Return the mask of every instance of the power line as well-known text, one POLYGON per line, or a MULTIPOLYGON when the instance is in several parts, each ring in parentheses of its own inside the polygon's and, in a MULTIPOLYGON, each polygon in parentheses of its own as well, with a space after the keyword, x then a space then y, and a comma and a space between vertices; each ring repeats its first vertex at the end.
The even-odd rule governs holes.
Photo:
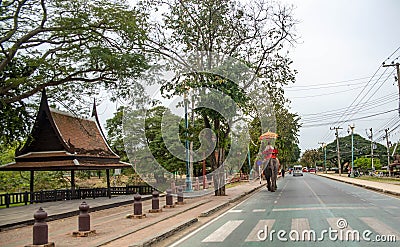
MULTIPOLYGON (((343 115, 342 111, 332 111, 324 114, 323 112, 310 115, 302 117, 302 122, 308 124, 314 122, 319 122, 325 120, 333 119, 338 117, 339 116, 343 115)), ((381 103, 372 102, 371 101, 369 105, 365 105, 362 112, 367 113, 367 110, 370 110, 386 105, 396 101, 396 99, 390 99, 392 100, 384 101, 378 101, 381 103)))
MULTIPOLYGON (((342 117, 339 118, 335 124, 339 123, 343 118, 343 116, 346 116, 350 108, 357 102, 358 98, 362 95, 364 91, 368 86, 372 80, 378 73, 379 71, 382 67, 380 65, 378 68, 370 79, 365 86, 353 101, 350 105, 345 111, 342 117)), ((385 60, 385 61, 390 59, 400 48, 400 46, 385 60)), ((328 130, 327 132, 324 136, 323 142, 324 140, 325 142, 330 135, 330 133, 328 130)), ((361 99, 358 104, 357 104, 358 106, 361 102, 361 99)), ((318 125, 321 126, 325 126, 325 124, 323 125, 318 125)), ((382 77, 383 73, 380 77, 382 77)), ((349 121, 351 120, 346 120, 349 121)))
POLYGON ((346 122, 358 120, 372 117, 384 114, 395 111, 398 109, 393 109, 391 110, 370 115, 357 118, 351 119, 340 121, 324 123, 319 124, 307 125, 301 126, 305 128, 308 127, 316 127, 330 125, 340 123, 344 123, 346 122))
MULTIPOLYGON (((391 76, 389 75, 384 81, 375 91, 365 102, 368 102, 376 93, 384 84, 389 78, 391 76)), ((363 99, 367 96, 372 89, 373 88, 374 88, 377 83, 377 82, 373 84, 373 85, 359 102, 357 105, 359 105, 363 99)), ((359 112, 359 110, 353 113, 350 117, 354 116, 357 112, 359 112)), ((382 73, 381 77, 383 75, 382 73)), ((391 72, 392 73, 394 70, 391 72)), ((385 71, 386 73, 386 70, 385 71)))
POLYGON ((316 89, 321 89, 335 87, 341 87, 359 85, 367 83, 365 81, 354 83, 346 83, 349 82, 363 80, 370 78, 372 77, 361 77, 363 78, 351 79, 342 81, 327 83, 323 83, 304 85, 295 85, 285 86, 285 91, 294 91, 316 89), (338 84, 344 84, 342 85, 336 85, 338 84))
MULTIPOLYGON (((374 100, 374 101, 369 102, 368 104, 373 104, 379 102, 389 99, 392 99, 394 95, 398 94, 396 93, 390 93, 374 100)), ((302 116, 315 115, 319 115, 324 113, 333 112, 345 112, 341 110, 344 110, 348 108, 346 107, 342 107, 344 108, 340 108, 333 110, 327 111, 316 113, 305 114, 302 116)), ((366 105, 368 105, 367 104, 363 104, 366 105)))

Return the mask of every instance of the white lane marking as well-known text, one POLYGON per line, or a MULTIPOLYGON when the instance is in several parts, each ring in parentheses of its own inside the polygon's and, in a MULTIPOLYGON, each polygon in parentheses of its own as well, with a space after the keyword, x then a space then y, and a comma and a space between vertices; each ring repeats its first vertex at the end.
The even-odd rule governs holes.
MULTIPOLYGON (((205 224, 187 235, 176 242, 170 245, 169 247, 174 247, 178 246, 183 242, 195 235, 199 232, 223 217, 229 213, 228 211, 227 211, 223 213, 205 224)), ((258 195, 258 193, 254 193, 254 194, 234 207, 235 208, 236 208, 244 203, 253 197, 257 195, 258 195)))
POLYGON ((264 212, 267 210, 265 209, 254 209, 251 211, 255 213, 256 212, 264 212))
POLYGON ((389 226, 383 223, 379 220, 374 218, 375 217, 360 217, 360 219, 370 227, 377 233, 381 235, 395 235, 396 237, 396 239, 400 239, 400 234, 396 230, 389 226))
POLYGON ((265 230, 267 228, 269 232, 271 230, 273 225, 275 222, 275 220, 273 219, 269 219, 267 220, 259 220, 259 221, 255 227, 254 227, 245 240, 245 242, 257 242, 261 241, 258 237, 258 232, 261 230, 265 230))
POLYGON ((345 206, 341 207, 337 207, 331 206, 333 207, 309 207, 291 208, 276 208, 272 209, 273 212, 290 211, 294 211, 319 210, 328 210, 341 209, 339 210, 346 209, 358 209, 356 210, 363 209, 370 209, 375 207, 347 207, 345 206))
POLYGON ((227 212, 232 213, 240 213, 244 211, 242 210, 236 210, 232 209, 227 212))
POLYGON ((299 234, 298 239, 302 241, 306 241, 310 240, 311 235, 310 234, 310 227, 309 222, 307 218, 293 218, 292 220, 291 229, 292 231, 296 231, 299 234))
POLYGON ((321 205, 325 205, 325 204, 315 192, 311 187, 306 181, 307 180, 303 180, 307 187, 309 188, 316 198, 321 205))
POLYGON ((211 234, 202 241, 203 242, 223 242, 239 225, 245 220, 232 220, 234 221, 229 221, 227 222, 211 234))
MULTIPOLYGON (((338 223, 339 220, 344 220, 346 219, 338 218, 327 218, 327 220, 330 226, 333 230, 337 230, 338 232, 337 237, 338 235, 338 240, 355 240, 354 237, 354 235, 350 234, 353 230, 349 225, 343 228, 339 228, 338 223)), ((359 236, 359 239, 361 239, 361 236, 359 236)))

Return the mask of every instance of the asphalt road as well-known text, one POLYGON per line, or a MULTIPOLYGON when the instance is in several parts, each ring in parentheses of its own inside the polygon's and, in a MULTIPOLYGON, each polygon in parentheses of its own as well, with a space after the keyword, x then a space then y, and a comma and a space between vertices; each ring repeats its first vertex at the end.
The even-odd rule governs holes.
POLYGON ((278 181, 278 191, 269 193, 265 188, 218 217, 182 238, 171 246, 227 246, 231 247, 238 246, 399 246, 400 238, 400 199, 311 174, 306 174, 302 177, 295 177, 288 175, 278 181))

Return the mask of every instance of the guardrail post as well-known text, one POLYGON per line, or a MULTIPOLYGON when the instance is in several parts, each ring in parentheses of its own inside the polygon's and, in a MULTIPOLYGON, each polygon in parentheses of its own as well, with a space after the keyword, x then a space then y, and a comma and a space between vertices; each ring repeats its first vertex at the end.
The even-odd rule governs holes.
POLYGON ((159 204, 159 192, 156 190, 155 189, 152 193, 152 209, 148 211, 150 212, 148 213, 157 213, 162 212, 162 209, 160 209, 159 204))
POLYGON ((6 208, 9 208, 10 202, 10 196, 7 192, 5 195, 5 202, 6 208))
POLYGON ((40 203, 43 203, 43 190, 41 190, 40 193, 40 203))
POLYGON ((24 204, 27 205, 29 200, 29 196, 27 195, 29 195, 27 191, 25 191, 24 194, 24 204))
POLYGON ((29 246, 44 246, 46 247, 55 246, 53 242, 48 243, 48 226, 45 220, 46 220, 47 216, 47 212, 46 212, 40 207, 34 214, 35 224, 34 222, 33 229, 33 245, 26 245, 29 246))

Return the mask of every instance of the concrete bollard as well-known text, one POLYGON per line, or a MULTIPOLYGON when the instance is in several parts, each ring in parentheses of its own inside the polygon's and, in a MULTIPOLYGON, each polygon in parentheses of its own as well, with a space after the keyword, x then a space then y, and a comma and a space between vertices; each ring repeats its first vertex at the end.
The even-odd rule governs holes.
POLYGON ((167 189, 166 192, 167 192, 166 199, 166 205, 164 205, 164 208, 172 208, 176 206, 173 203, 173 198, 171 189, 167 189))
POLYGON ((198 177, 196 177, 195 180, 195 190, 198 191, 200 190, 200 186, 198 177))
POLYGON ((171 184, 171 191, 174 193, 176 193, 176 186, 175 181, 172 181, 171 184))
POLYGON ((184 204, 183 197, 183 190, 181 186, 178 188, 177 202, 175 203, 178 205, 182 205, 184 204))
POLYGON ((159 204, 159 192, 155 190, 155 191, 152 192, 152 209, 148 211, 150 212, 148 213, 157 213, 162 212, 162 209, 160 209, 159 204))
POLYGON ((204 189, 208 189, 209 185, 208 187, 208 180, 206 175, 204 178, 205 185, 204 183, 203 188, 204 189))
POLYGON ((146 217, 146 214, 143 214, 142 210, 142 206, 141 195, 137 193, 134 197, 134 213, 133 215, 131 214, 126 217, 129 218, 137 218, 142 219, 140 218, 146 217))
POLYGON ((72 236, 73 235, 75 237, 86 237, 94 234, 97 232, 94 230, 90 230, 90 216, 88 212, 90 207, 89 206, 84 200, 79 206, 80 213, 78 217, 78 231, 73 232, 72 236))
POLYGON ((33 229, 33 245, 28 245, 25 247, 30 246, 28 247, 35 246, 42 246, 47 247, 54 246, 56 245, 52 242, 48 243, 48 226, 45 220, 46 220, 47 216, 47 212, 46 212, 40 207, 34 214, 35 224, 34 222, 33 229))

